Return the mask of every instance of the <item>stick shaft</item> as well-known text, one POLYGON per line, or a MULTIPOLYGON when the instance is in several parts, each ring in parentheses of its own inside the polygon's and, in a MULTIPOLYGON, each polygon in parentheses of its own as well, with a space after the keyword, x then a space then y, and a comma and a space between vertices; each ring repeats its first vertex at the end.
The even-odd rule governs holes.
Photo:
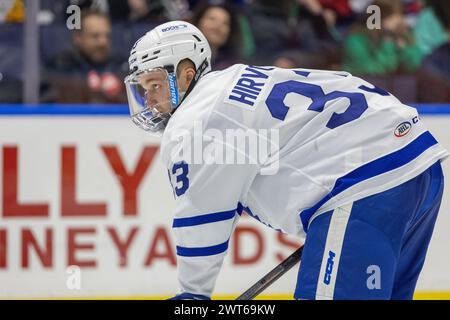
POLYGON ((253 299, 273 283, 288 271, 300 261, 303 249, 303 245, 293 253, 272 270, 242 294, 235 300, 251 300, 253 299))

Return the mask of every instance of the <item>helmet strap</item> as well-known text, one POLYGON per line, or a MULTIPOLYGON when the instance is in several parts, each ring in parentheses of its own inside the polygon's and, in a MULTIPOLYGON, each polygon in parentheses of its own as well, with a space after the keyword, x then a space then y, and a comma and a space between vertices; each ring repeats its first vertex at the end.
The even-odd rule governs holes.
MULTIPOLYGON (((209 65, 207 59, 205 58, 197 70, 195 75, 188 87, 182 98, 180 103, 178 104, 180 105, 192 90, 208 66, 209 65)), ((176 109, 174 109, 173 113, 176 109)))

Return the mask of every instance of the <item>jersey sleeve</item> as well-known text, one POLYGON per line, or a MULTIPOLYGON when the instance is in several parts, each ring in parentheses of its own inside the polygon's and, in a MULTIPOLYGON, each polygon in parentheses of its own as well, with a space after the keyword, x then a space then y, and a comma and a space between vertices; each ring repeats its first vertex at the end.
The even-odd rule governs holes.
POLYGON ((245 160, 241 165, 232 161, 227 162, 231 153, 238 157, 237 150, 220 139, 212 143, 210 139, 205 138, 209 134, 196 134, 190 139, 192 152, 182 152, 183 144, 176 144, 169 147, 170 155, 166 156, 170 182, 172 186, 176 203, 172 227, 176 245, 178 277, 181 288, 181 292, 206 296, 210 297, 227 251, 230 238, 242 211, 240 203, 250 186, 259 169, 258 165, 245 160), (204 144, 200 154, 195 153, 195 144, 199 142, 195 139, 202 139, 204 144), (213 154, 221 154, 217 159, 213 154), (210 140, 209 144, 205 145, 206 140, 210 140), (203 159, 196 159, 199 155, 203 159), (208 158, 208 154, 214 158, 208 158))

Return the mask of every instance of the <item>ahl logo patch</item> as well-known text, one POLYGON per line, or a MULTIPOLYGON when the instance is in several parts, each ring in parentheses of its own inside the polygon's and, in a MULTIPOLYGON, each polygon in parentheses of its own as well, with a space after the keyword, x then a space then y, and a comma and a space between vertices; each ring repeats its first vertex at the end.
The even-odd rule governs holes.
POLYGON ((403 122, 397 126, 394 132, 394 135, 397 137, 402 137, 408 134, 410 131, 412 127, 411 123, 407 121, 403 122))

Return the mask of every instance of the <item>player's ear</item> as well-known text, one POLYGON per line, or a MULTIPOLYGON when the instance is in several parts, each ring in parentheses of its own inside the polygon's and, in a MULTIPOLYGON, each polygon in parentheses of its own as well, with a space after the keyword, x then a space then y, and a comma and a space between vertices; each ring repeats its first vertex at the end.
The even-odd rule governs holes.
POLYGON ((194 77, 196 72, 194 68, 190 66, 185 66, 187 67, 183 68, 180 75, 179 84, 181 91, 186 91, 194 77))
POLYGON ((192 81, 194 77, 196 72, 194 68, 192 67, 187 67, 186 72, 186 79, 189 85, 191 81, 192 81))

